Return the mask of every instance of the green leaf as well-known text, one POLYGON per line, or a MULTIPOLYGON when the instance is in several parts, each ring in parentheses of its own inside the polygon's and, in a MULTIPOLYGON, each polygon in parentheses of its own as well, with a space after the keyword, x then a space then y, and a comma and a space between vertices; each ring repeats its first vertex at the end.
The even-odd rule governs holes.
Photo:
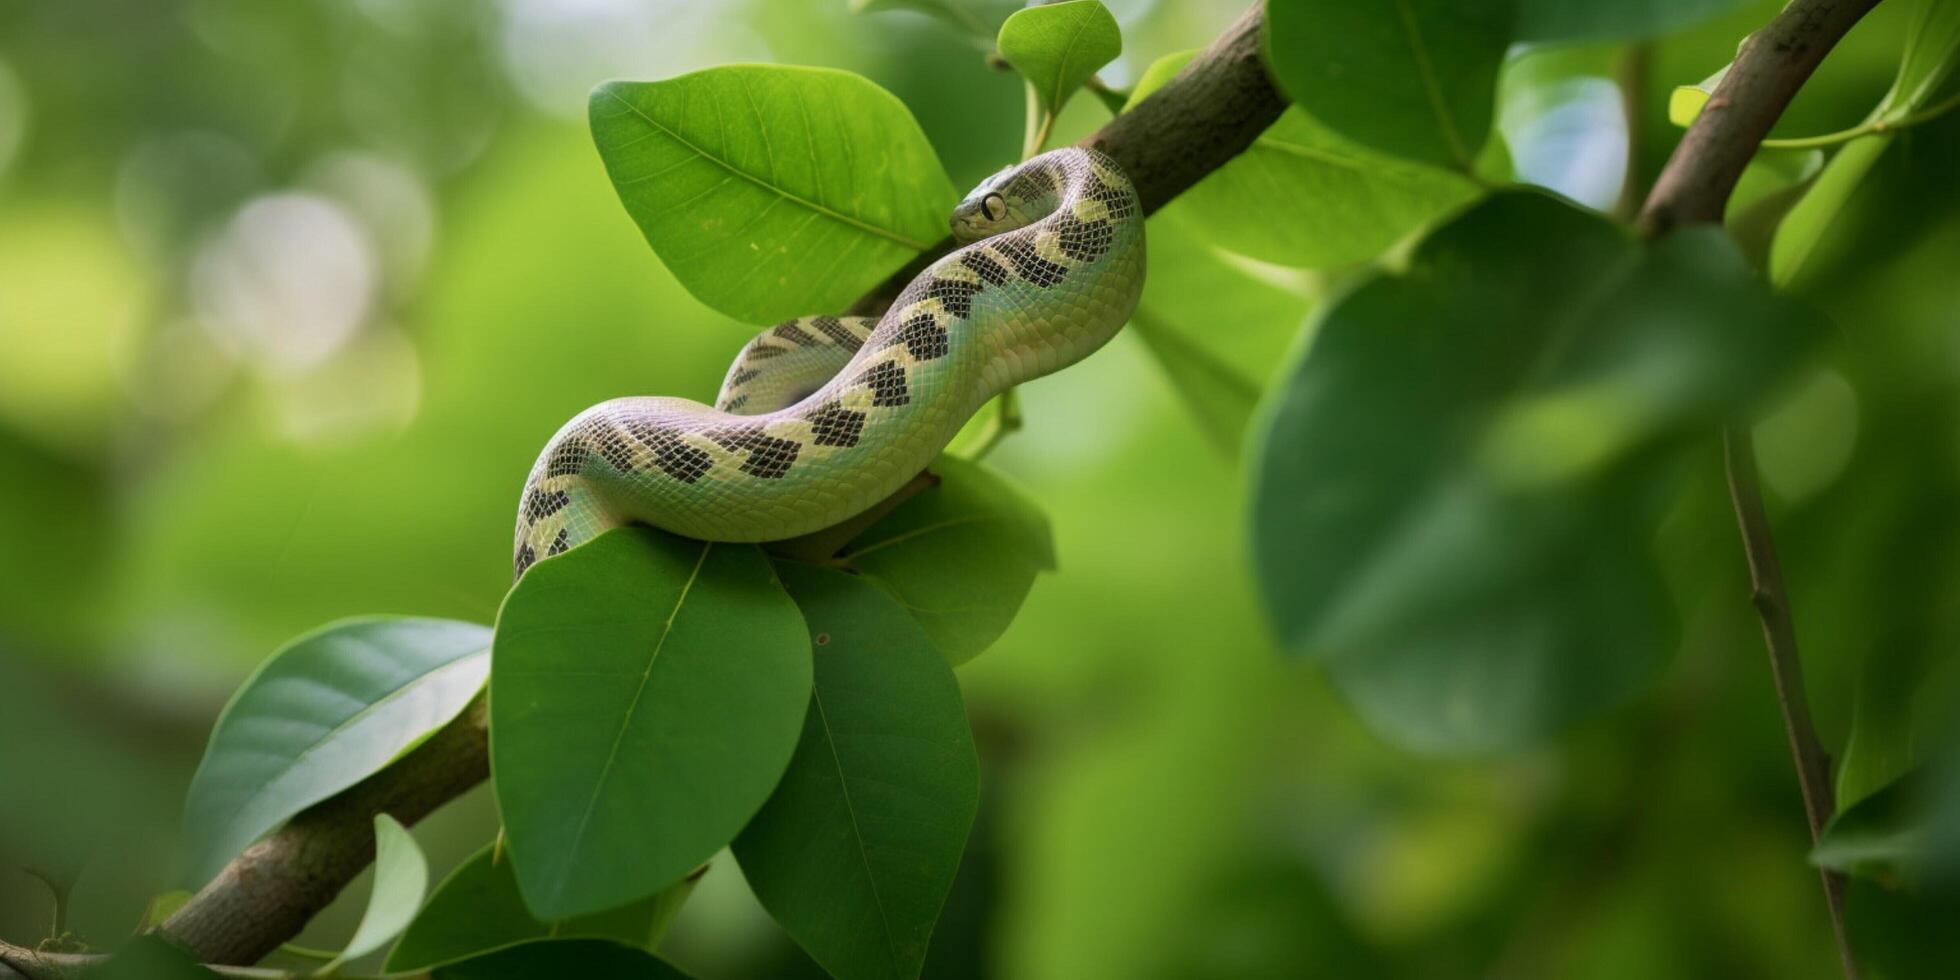
POLYGON ((1115 59, 1122 51, 1122 39, 1116 19, 1099 0, 1068 0, 1064 2, 1031 7, 1016 12, 1001 25, 996 44, 1001 55, 1031 86, 1042 107, 1050 114, 1058 114, 1071 95, 1099 69, 1115 59))
POLYGON ((304 809, 370 776, 431 732, 452 720, 481 688, 489 667, 490 630, 476 624, 421 618, 361 618, 332 624, 298 639, 277 652, 237 691, 220 716, 187 797, 185 819, 195 881, 203 883, 252 841, 304 809))
POLYGON ((1518 38, 1529 42, 1650 38, 1686 27, 1740 7, 1749 0, 1581 0, 1518 0, 1518 38))
POLYGON ((1284 355, 1297 336, 1310 305, 1304 289, 1292 289, 1255 276, 1207 244, 1180 204, 1175 203, 1151 219, 1148 236, 1150 275, 1130 327, 1149 350, 1214 444, 1235 456, 1244 441, 1245 428, 1267 383, 1285 361, 1284 355), (1217 329, 1222 322, 1233 325, 1229 330, 1217 329))
POLYGON ((198 963, 189 953, 156 935, 138 936, 126 944, 103 964, 87 972, 88 980, 206 980, 219 975, 198 963))
POLYGON ((1810 860, 1818 866, 1864 877, 1895 880, 1911 872, 1925 860, 1927 841, 1925 798, 1928 787, 1922 774, 1915 773, 1872 794, 1832 817, 1811 853, 1810 860))
POLYGON ((482 956, 436 968, 431 974, 437 980, 536 980, 548 977, 585 978, 605 978, 609 980, 687 980, 688 975, 649 952, 601 940, 575 939, 529 942, 482 956))
POLYGON ((942 655, 957 667, 991 645, 1010 624, 1039 572, 1056 567, 1048 520, 1039 507, 1006 480, 982 465, 942 454, 930 469, 941 477, 939 486, 918 493, 853 541, 844 557, 851 567, 891 594, 917 619, 942 655))
POLYGON ((1648 542, 1680 457, 1700 434, 1776 383, 1822 328, 1816 317, 1767 292, 1718 231, 1692 231, 1643 249, 1610 223, 1539 193, 1513 192, 1493 197, 1429 237, 1404 276, 1381 277, 1354 291, 1328 313, 1310 350, 1270 403, 1254 476, 1253 551, 1267 606, 1287 650, 1323 660, 1366 719, 1400 743, 1429 752, 1465 752, 1516 747, 1626 696, 1674 645, 1674 628, 1648 542))
POLYGON ((1669 121, 1680 128, 1690 126, 1720 85, 1731 65, 1726 65, 1697 84, 1677 86, 1671 92, 1668 107, 1669 121))
POLYGON ((506 598, 498 620, 491 682, 492 770, 510 856, 527 907, 542 920, 568 919, 620 906, 671 885, 726 844, 769 795, 793 752, 810 692, 809 644, 794 603, 781 591, 767 559, 753 545, 705 544, 634 526, 616 529, 573 551, 533 566, 506 598))
POLYGON ((979 768, 957 681, 924 632, 889 595, 853 576, 814 566, 778 563, 785 585, 802 610, 815 646, 815 683, 798 750, 775 793, 732 845, 744 875, 771 916, 829 973, 841 979, 917 977, 936 920, 950 890, 978 806, 979 768))
POLYGON ((1175 52, 1161 56, 1151 63, 1138 77, 1120 111, 1125 112, 1129 111, 1172 79, 1200 52, 1195 48, 1175 52))
POLYGON ((318 971, 321 976, 331 974, 338 966, 378 949, 403 931, 415 917, 427 890, 428 872, 426 859, 411 834, 393 817, 383 813, 374 817, 376 848, 375 872, 370 900, 354 935, 340 955, 318 971))
POLYGON ((1282 265, 1322 268, 1373 259, 1411 231, 1476 198, 1482 191, 1474 181, 1456 172, 1381 154, 1338 134, 1297 108, 1289 109, 1244 152, 1191 188, 1172 205, 1194 222, 1216 245, 1253 258, 1282 265))
POLYGON ((1270 5, 1267 38, 1270 66, 1280 86, 1302 110, 1350 139, 1389 154, 1470 172, 1491 131, 1498 68, 1511 41, 1511 4, 1479 0, 1392 0, 1357 4, 1346 0, 1276 0, 1270 5))
POLYGON ((191 891, 179 889, 165 892, 154 896, 147 905, 135 931, 139 935, 153 930, 189 902, 193 895, 191 891))
POLYGON ((851 0, 850 8, 854 14, 906 10, 925 14, 952 26, 976 41, 991 45, 1003 21, 1022 7, 1021 0, 851 0))
POLYGON ((551 938, 605 939, 643 948, 650 945, 663 903, 659 895, 595 914, 554 923, 539 921, 524 905, 511 861, 501 858, 494 843, 474 854, 442 881, 387 958, 385 969, 389 973, 420 971, 532 940, 551 938))
POLYGON ((761 324, 815 312, 840 310, 945 234, 956 193, 912 114, 897 98, 860 76, 830 69, 734 64, 656 82, 611 82, 594 89, 589 114, 594 140, 620 199, 662 261, 696 299, 731 317, 761 324))

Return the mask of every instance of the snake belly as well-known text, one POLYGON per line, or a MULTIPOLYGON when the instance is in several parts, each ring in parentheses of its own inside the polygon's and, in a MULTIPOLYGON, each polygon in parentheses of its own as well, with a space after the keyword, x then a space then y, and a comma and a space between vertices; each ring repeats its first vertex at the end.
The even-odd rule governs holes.
POLYGON ((704 541, 756 542, 794 537, 836 524, 871 508, 925 468, 975 412, 998 392, 1079 361, 1112 338, 1136 307, 1144 276, 1143 216, 1134 188, 1110 158, 1094 150, 1072 147, 1049 152, 989 177, 954 212, 954 234, 964 245, 921 271, 880 319, 811 316, 775 326, 752 340, 735 359, 714 407, 673 397, 623 397, 591 407, 563 426, 541 452, 524 487, 517 521, 514 565, 518 576, 537 561, 566 551, 614 526, 638 522, 704 541))

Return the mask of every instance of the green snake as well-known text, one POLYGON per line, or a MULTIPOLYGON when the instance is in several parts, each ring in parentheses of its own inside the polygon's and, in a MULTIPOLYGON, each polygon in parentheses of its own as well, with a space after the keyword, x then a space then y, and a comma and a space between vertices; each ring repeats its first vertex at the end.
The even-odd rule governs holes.
POLYGON ((1114 337, 1139 300, 1144 274, 1143 215, 1135 189, 1112 160, 1096 150, 1071 147, 1045 153, 987 178, 957 206, 950 221, 958 248, 915 276, 881 319, 815 315, 778 324, 749 341, 732 364, 713 407, 670 396, 608 400, 575 416, 547 443, 528 477, 519 505, 514 562, 517 573, 622 524, 641 523, 704 541, 758 542, 796 537, 837 524, 871 508, 920 473, 975 413, 998 392, 1078 362, 1114 337))

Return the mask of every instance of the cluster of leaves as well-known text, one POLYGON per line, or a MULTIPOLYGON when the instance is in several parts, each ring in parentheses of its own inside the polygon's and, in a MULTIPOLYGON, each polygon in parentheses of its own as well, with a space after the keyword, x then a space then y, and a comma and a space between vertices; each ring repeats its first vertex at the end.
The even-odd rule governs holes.
MULTIPOLYGON (((1398 744, 1438 753, 1503 751, 1539 740, 1635 692, 1680 640, 1657 540, 1713 433, 1786 384, 1825 325, 1755 275, 1749 254, 1713 230, 1643 244, 1606 215, 1520 184, 1496 125, 1499 72, 1514 45, 1647 38, 1733 5, 1730 0, 1271 2, 1267 43, 1271 71, 1295 105, 1243 154, 1151 221, 1151 279, 1133 326, 1208 431, 1251 463, 1250 550, 1280 646, 1325 669, 1369 723, 1398 744), (1339 275, 1347 288, 1319 310, 1304 339, 1207 329, 1221 323, 1300 325, 1308 301, 1242 262, 1339 275), (1291 343, 1298 353, 1270 380, 1273 351, 1291 343)), ((464 710, 489 676, 493 778, 506 832, 425 896, 428 872, 410 837, 385 820, 370 913, 341 959, 397 942, 386 965, 458 976, 520 976, 573 964, 670 976, 651 952, 703 863, 728 846, 765 907, 822 967, 841 977, 916 976, 976 811, 978 771, 953 668, 987 648, 1009 624, 1037 574, 1056 560, 1041 509, 978 463, 948 455, 933 467, 940 479, 825 559, 625 528, 534 568, 508 596, 495 626, 385 619, 344 622, 291 644, 244 686, 220 721, 189 803, 201 877, 301 809, 376 772, 464 710)), ((620 200, 677 281, 709 308, 752 324, 843 307, 941 238, 956 191, 907 108, 867 79, 830 70, 743 64, 594 92, 591 129, 620 200)), ((1135 108, 1193 56, 1170 54, 1115 94, 1093 76, 1122 50, 1115 19, 1095 0, 1028 8, 951 0, 859 0, 860 10, 907 7, 941 17, 1022 74, 1028 90, 1028 153, 1046 143, 1064 103, 1087 85, 1116 113, 1135 108)), ((1851 138, 1829 160, 1814 146, 1761 154, 1737 204, 1761 204, 1771 285, 1789 286, 1893 136, 1881 125, 1851 138)), ((1950 846, 1924 829, 1958 799, 1937 770, 1875 794, 1843 815, 1816 860, 1889 880, 1943 881, 1950 846)), ((1898 124, 1944 92, 1960 35, 1954 4, 1925 3, 1895 85, 1872 119, 1898 124)))
MULTIPOLYGON (((239 691, 218 722, 186 807, 199 882, 294 814, 376 772, 462 713, 488 680, 493 780, 506 832, 426 895, 427 866, 410 836, 381 817, 375 891, 357 934, 323 971, 397 940, 385 968, 472 977, 592 970, 678 975, 650 953, 707 862, 726 846, 765 906, 816 961, 840 978, 917 975, 977 809, 979 768, 953 668, 985 650, 1009 625, 1038 572, 1055 566, 1046 516, 1018 490, 979 463, 949 454, 931 466, 936 480, 832 552, 813 556, 806 541, 767 547, 696 542, 646 528, 620 529, 530 570, 506 598, 494 629, 446 620, 364 619, 337 623, 281 649, 239 691)), ((707 306, 750 323, 842 307, 941 237, 956 193, 905 105, 869 81, 843 71, 756 65, 723 67, 657 82, 604 84, 591 96, 591 128, 620 199, 674 275, 707 306)), ((1119 50, 1114 18, 1093 0, 1016 13, 1000 31, 1000 50, 1025 73, 1036 111, 1031 133, 1049 127, 1064 101, 1119 50)))

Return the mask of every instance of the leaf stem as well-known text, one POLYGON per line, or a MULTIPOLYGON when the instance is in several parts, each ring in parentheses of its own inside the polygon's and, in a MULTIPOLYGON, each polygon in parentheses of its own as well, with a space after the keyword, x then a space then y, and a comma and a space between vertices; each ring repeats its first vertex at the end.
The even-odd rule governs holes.
POLYGON ((1762 140, 1760 145, 1764 148, 1779 149, 1801 149, 1830 147, 1866 136, 1907 129, 1936 119, 1960 107, 1960 92, 1930 107, 1890 120, 1883 118, 1871 120, 1857 126, 1831 133, 1810 137, 1762 140))

